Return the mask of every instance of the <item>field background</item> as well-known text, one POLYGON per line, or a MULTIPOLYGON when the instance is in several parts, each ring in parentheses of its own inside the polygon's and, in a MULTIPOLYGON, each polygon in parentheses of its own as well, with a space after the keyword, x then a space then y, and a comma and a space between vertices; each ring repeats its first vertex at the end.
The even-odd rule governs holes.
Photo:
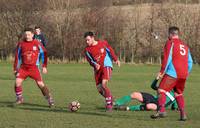
MULTIPOLYGON (((0 66, 0 117, 0 128, 77 128, 128 128, 132 127, 139 128, 177 128, 181 127, 190 128, 196 128, 200 126, 199 118, 200 120, 200 104, 199 100, 200 94, 199 92, 200 88, 199 84, 200 82, 200 69, 198 66, 194 66, 192 73, 187 82, 185 91, 186 109, 189 120, 185 122, 178 121, 179 117, 178 112, 168 111, 168 118, 157 120, 150 119, 150 115, 155 113, 151 111, 147 112, 136 112, 114 111, 111 113, 106 113, 104 110, 104 100, 97 92, 93 78, 93 73, 91 67, 86 64, 69 64, 49 65, 48 75, 44 75, 45 82, 49 87, 55 99, 56 107, 55 109, 49 109, 46 102, 42 96, 34 81, 27 79, 23 84, 25 103, 23 106, 12 107, 12 103, 15 101, 14 86, 14 77, 12 74, 12 65, 7 63, 1 63, 0 66), (67 104, 74 100, 78 100, 81 104, 81 108, 77 113, 72 113, 67 110, 67 104)), ((115 98, 128 94, 133 91, 146 91, 151 93, 155 93, 150 88, 150 84, 159 69, 159 65, 132 65, 124 64, 121 68, 115 67, 112 79, 109 84, 109 85, 115 98)))

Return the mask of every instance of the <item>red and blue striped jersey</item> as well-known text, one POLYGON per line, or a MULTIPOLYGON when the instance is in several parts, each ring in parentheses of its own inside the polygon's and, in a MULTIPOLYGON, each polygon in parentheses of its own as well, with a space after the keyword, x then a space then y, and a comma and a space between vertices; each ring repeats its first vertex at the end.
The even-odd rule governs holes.
POLYGON ((112 60, 117 61, 117 56, 116 56, 114 51, 111 46, 106 42, 108 41, 98 41, 97 45, 92 46, 88 46, 85 48, 85 52, 86 58, 90 64, 90 65, 94 67, 97 63, 98 64, 105 67, 112 67, 112 60))
POLYGON ((14 70, 15 71, 16 71, 22 66, 20 65, 27 66, 39 66, 40 60, 41 58, 42 60, 42 65, 43 63, 42 67, 46 67, 47 65, 47 52, 46 50, 41 43, 36 40, 32 40, 34 41, 23 41, 18 43, 15 53, 14 70))
POLYGON ((177 38, 172 38, 167 41, 164 48, 164 54, 162 62, 162 64, 160 72, 163 73, 167 74, 175 78, 184 78, 184 79, 188 77, 189 72, 191 71, 193 62, 190 51, 188 47, 184 42, 177 38))

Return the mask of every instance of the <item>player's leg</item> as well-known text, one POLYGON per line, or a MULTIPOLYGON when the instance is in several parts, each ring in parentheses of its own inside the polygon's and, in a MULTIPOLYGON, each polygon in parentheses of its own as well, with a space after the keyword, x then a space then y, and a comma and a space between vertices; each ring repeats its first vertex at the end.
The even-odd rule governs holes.
MULTIPOLYGON (((144 99, 148 99, 151 95, 147 93, 139 92, 132 92, 130 95, 122 97, 122 98, 115 102, 119 105, 119 106, 116 108, 121 110, 125 110, 129 111, 127 110, 134 111, 144 110, 146 109, 146 105, 142 104, 143 105, 137 105, 125 106, 126 103, 130 102, 130 101, 135 99, 136 100, 142 103, 144 103, 144 99)), ((146 103, 146 100, 145 101, 146 103)))
POLYGON ((134 99, 139 100, 137 101, 143 102, 143 98, 141 93, 139 92, 133 92, 129 95, 127 95, 120 98, 116 100, 115 101, 115 105, 120 106, 124 105, 134 99))
POLYGON ((16 78, 15 84, 15 88, 14 88, 16 96, 16 104, 22 104, 24 100, 23 98, 22 91, 23 91, 22 88, 23 79, 19 78, 16 78))
POLYGON ((154 96, 148 93, 144 92, 134 92, 130 95, 131 97, 131 99, 135 99, 140 102, 144 104, 137 105, 127 106, 123 107, 125 106, 121 107, 120 105, 119 109, 120 107, 122 111, 122 109, 125 110, 136 111, 151 110, 156 110, 157 108, 157 101, 154 97, 154 96))
POLYGON ((105 93, 103 89, 102 88, 102 83, 98 83, 100 84, 96 85, 98 92, 104 97, 105 97, 105 93))
POLYGON ((143 104, 139 104, 141 105, 134 105, 128 106, 126 107, 126 111, 141 111, 146 110, 146 106, 143 104))
POLYGON ((173 90, 169 92, 164 93, 166 94, 166 98, 165 109, 169 108, 170 106, 172 111, 173 110, 174 110, 178 108, 177 105, 177 103, 175 101, 174 91, 173 90))
POLYGON ((146 110, 157 110, 157 104, 153 103, 150 103, 146 104, 146 110))
POLYGON ((115 106, 115 109, 119 110, 128 111, 141 111, 146 110, 146 105, 142 104, 138 104, 140 105, 133 105, 129 106, 123 105, 119 106, 115 106))
POLYGON ((16 104, 15 102, 16 105, 21 104, 24 102, 23 96, 22 93, 23 93, 22 84, 24 80, 25 79, 26 79, 28 75, 26 71, 27 70, 25 70, 21 68, 20 68, 17 74, 16 75, 15 85, 14 89, 16 96, 16 104))
POLYGON ((54 106, 54 101, 52 96, 48 88, 44 83, 43 81, 36 81, 36 82, 42 93, 45 98, 48 102, 49 106, 50 107, 54 106))
POLYGON ((33 69, 35 70, 31 70, 33 71, 29 73, 29 76, 35 80, 37 85, 38 85, 38 86, 42 93, 45 98, 46 99, 47 99, 49 106, 50 107, 54 106, 54 102, 50 92, 48 88, 44 83, 41 76, 40 72, 38 68, 33 69))
POLYGON ((175 102, 171 104, 171 110, 178 110, 178 106, 177 102, 175 102))
POLYGON ((180 113, 180 120, 183 121, 187 120, 187 117, 185 111, 185 103, 183 93, 185 85, 185 81, 187 80, 184 79, 179 79, 176 86, 175 87, 175 98, 177 102, 180 113))
POLYGON ((113 103, 113 98, 110 90, 107 85, 108 85, 108 81, 111 77, 112 72, 112 68, 108 67, 104 67, 102 77, 103 81, 102 79, 102 89, 104 93, 106 104, 106 109, 110 111, 111 109, 112 111, 113 103))
POLYGON ((108 80, 105 79, 104 78, 100 84, 97 80, 97 77, 96 79, 96 86, 98 90, 98 91, 105 99, 106 105, 106 109, 111 110, 112 110, 112 96, 110 91, 108 87, 107 86, 108 80))
POLYGON ((109 88, 107 87, 108 81, 109 80, 103 79, 102 82, 102 89, 104 93, 105 91, 105 99, 106 105, 106 109, 111 110, 113 105, 113 101, 111 92, 109 88))
POLYGON ((159 111, 160 113, 164 113, 165 111, 166 96, 165 92, 168 91, 169 93, 171 89, 172 90, 176 83, 176 79, 167 75, 164 75, 164 77, 161 82, 159 86, 158 92, 159 94, 158 103, 159 107, 159 111))
POLYGON ((120 106, 124 105, 132 100, 131 96, 129 95, 125 95, 127 96, 124 96, 120 98, 115 100, 114 105, 116 106, 120 106))
POLYGON ((165 74, 161 81, 158 89, 159 96, 158 99, 158 112, 155 114, 151 116, 151 118, 155 118, 164 117, 166 116, 165 106, 166 100, 166 96, 165 92, 167 91, 170 92, 176 84, 176 81, 178 81, 174 78, 170 76, 166 75, 165 74))
POLYGON ((102 70, 98 70, 100 71, 95 72, 95 80, 97 89, 100 94, 104 97, 105 97, 105 93, 103 89, 102 88, 102 75, 103 71, 102 70))
POLYGON ((141 110, 146 106, 142 105, 136 105, 126 106, 125 104, 131 101, 132 100, 136 99, 137 100, 140 102, 143 102, 143 98, 141 93, 139 92, 132 92, 130 95, 124 96, 121 98, 116 100, 114 104, 115 104, 115 108, 121 110, 130 111, 128 110, 132 111, 136 111, 141 110))

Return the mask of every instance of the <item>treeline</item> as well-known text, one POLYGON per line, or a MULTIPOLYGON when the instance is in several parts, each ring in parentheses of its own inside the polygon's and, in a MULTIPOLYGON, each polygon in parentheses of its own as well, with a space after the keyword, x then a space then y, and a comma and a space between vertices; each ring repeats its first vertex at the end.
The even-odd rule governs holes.
POLYGON ((85 44, 83 37, 83 33, 90 30, 95 32, 98 39, 107 39, 119 56, 122 61, 136 63, 160 63, 163 46, 167 38, 167 27, 175 25, 181 28, 181 37, 190 47, 195 63, 200 63, 200 45, 199 41, 200 35, 200 15, 199 0, 185 0, 174 2, 171 0, 123 0, 62 0, 10 0, 12 1, 0 0, 0 55, 1 59, 6 59, 10 56, 12 58, 17 42, 21 40, 21 32, 26 26, 33 27, 36 25, 41 27, 48 40, 48 44, 47 46, 49 59, 69 62, 72 61, 78 61, 76 62, 84 61, 83 51, 85 44), (126 1, 128 3, 119 3, 126 1))

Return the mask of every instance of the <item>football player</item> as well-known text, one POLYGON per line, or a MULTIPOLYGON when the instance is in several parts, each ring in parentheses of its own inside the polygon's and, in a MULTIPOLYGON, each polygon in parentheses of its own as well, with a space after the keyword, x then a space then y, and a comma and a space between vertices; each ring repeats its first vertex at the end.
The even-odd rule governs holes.
POLYGON ((49 106, 50 107, 54 106, 53 98, 52 97, 47 86, 44 83, 39 69, 40 57, 42 60, 42 71, 45 75, 47 72, 47 54, 46 50, 42 44, 38 41, 35 39, 33 39, 34 33, 32 28, 26 28, 23 33, 24 40, 18 43, 15 54, 14 69, 14 73, 16 77, 15 84, 16 103, 14 104, 22 104, 24 101, 24 99, 22 95, 22 84, 24 80, 28 77, 29 77, 35 80, 35 81, 42 93, 44 95, 48 102, 49 106))
POLYGON ((103 41, 99 40, 97 42, 94 38, 94 33, 92 32, 86 32, 84 35, 84 36, 87 46, 85 49, 85 54, 86 58, 90 64, 94 69, 94 73, 95 77, 96 85, 97 88, 99 93, 105 98, 106 106, 106 110, 108 111, 112 111, 113 104, 113 100, 112 95, 110 90, 107 86, 109 80, 110 80, 112 72, 113 67, 112 62, 113 59, 119 67, 120 66, 120 62, 114 52, 114 51, 108 43, 107 41, 103 41))

